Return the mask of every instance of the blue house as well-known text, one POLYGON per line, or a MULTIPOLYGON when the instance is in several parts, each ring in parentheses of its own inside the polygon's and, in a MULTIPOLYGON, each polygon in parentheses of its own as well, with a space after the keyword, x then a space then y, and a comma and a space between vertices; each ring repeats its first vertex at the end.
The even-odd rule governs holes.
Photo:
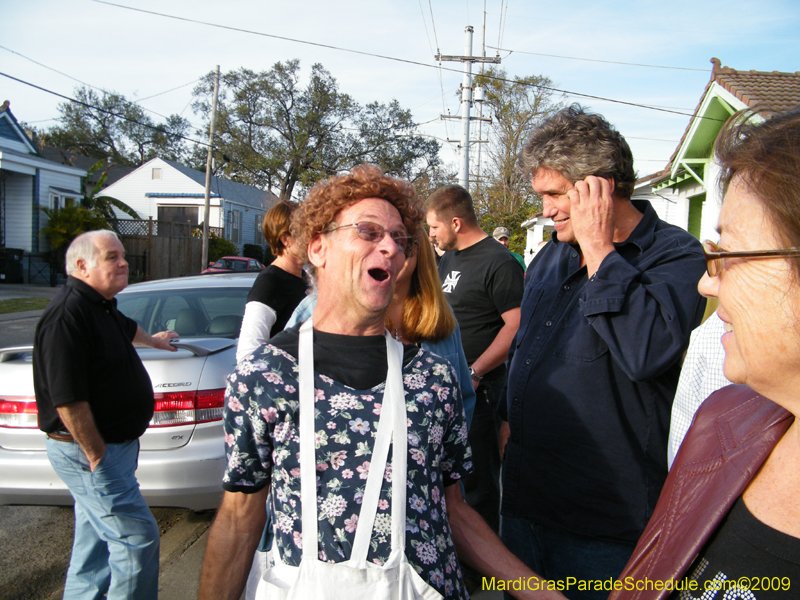
POLYGON ((39 253, 48 250, 47 242, 40 232, 47 223, 47 217, 41 212, 40 207, 58 208, 80 202, 83 197, 81 179, 87 175, 86 171, 45 159, 11 112, 7 100, 0 108, 0 247, 19 249, 27 253, 39 253))

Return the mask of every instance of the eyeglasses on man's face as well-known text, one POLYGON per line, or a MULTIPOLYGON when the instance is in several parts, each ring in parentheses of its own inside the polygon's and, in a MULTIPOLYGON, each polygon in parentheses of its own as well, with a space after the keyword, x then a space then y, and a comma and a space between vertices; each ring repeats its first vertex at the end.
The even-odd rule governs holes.
POLYGON ((716 277, 722 273, 725 269, 724 262, 725 258, 739 258, 747 260, 781 257, 800 256, 800 247, 792 247, 779 249, 744 251, 726 251, 715 243, 707 240, 703 243, 703 247, 707 268, 707 272, 710 277, 716 277))
POLYGON ((404 231, 395 231, 387 230, 379 224, 367 221, 363 221, 358 223, 346 224, 340 224, 332 223, 327 226, 325 231, 328 233, 341 229, 348 228, 356 228, 357 236, 366 241, 377 243, 383 240, 385 235, 389 234, 392 239, 401 251, 408 257, 413 250, 412 238, 404 231))

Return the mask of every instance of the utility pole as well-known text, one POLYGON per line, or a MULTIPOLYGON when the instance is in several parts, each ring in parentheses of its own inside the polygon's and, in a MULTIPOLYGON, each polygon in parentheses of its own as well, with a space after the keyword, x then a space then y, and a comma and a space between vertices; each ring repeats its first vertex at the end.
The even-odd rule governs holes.
MULTIPOLYGON (((482 184, 481 171, 481 155, 482 133, 482 114, 484 98, 484 89, 481 87, 476 87, 474 95, 474 100, 477 104, 478 122, 478 134, 477 138, 478 144, 477 149, 476 172, 476 181, 479 192, 482 184)), ((486 34, 486 0, 484 0, 483 24, 482 29, 482 45, 481 55, 485 60, 486 54, 485 38, 486 34)), ((481 63, 481 76, 484 72, 484 63, 481 63)))
MULTIPOLYGON (((470 120, 477 120, 478 117, 470 117, 470 111, 472 100, 472 75, 471 70, 473 62, 486 63, 500 63, 500 57, 489 58, 472 56, 472 40, 474 28, 468 25, 465 30, 465 56, 449 56, 438 54, 434 57, 438 61, 455 61, 464 63, 464 72, 462 84, 461 117, 454 117, 441 115, 442 118, 460 118, 462 122, 462 132, 460 144, 460 155, 459 184, 466 189, 469 190, 469 128, 470 120)), ((479 118, 482 120, 491 122, 490 118, 479 118)))
POLYGON ((201 270, 207 269, 208 265, 209 237, 210 203, 210 193, 213 157, 213 152, 215 128, 215 120, 217 107, 220 69, 218 64, 216 68, 209 136, 205 184, 204 222, 202 239, 201 262, 201 270))

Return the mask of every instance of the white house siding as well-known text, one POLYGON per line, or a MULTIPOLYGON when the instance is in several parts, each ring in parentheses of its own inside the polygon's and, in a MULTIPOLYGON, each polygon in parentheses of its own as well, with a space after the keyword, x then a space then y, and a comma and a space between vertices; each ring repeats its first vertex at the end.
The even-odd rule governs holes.
POLYGON ((5 185, 6 210, 5 245, 10 248, 24 249, 27 253, 32 251, 32 206, 34 177, 27 175, 9 172, 5 185))
MULTIPOLYGON (((105 189, 103 193, 108 196, 118 199, 131 207, 139 214, 140 218, 157 217, 159 204, 196 204, 198 199, 178 198, 168 198, 146 197, 147 193, 179 194, 183 193, 204 194, 204 187, 185 176, 160 159, 156 158, 149 161, 125 177, 105 189), (161 169, 161 179, 153 179, 153 168, 161 169)), ((123 214, 117 214, 121 218, 129 218, 123 214)))
MULTIPOLYGON (((205 187, 162 159, 155 158, 149 161, 125 177, 105 189, 104 194, 124 202, 133 208, 141 218, 158 217, 158 206, 197 206, 199 213, 198 223, 203 221, 203 211, 205 187), (172 197, 148 197, 147 194, 158 194, 175 195, 172 197), (160 178, 153 179, 153 169, 160 169, 160 178), (179 194, 196 194, 196 197, 186 197, 179 194)), ((234 197, 228 198, 213 197, 219 193, 216 182, 212 181, 209 221, 209 226, 222 228, 225 232, 226 237, 230 239, 230 225, 229 214, 232 209, 241 212, 239 248, 240 252, 245 243, 252 243, 261 237, 256 236, 256 221, 260 229, 261 220, 267 209, 263 206, 255 207, 249 204, 234 192, 234 197)), ((128 218, 118 212, 119 218, 128 218)))

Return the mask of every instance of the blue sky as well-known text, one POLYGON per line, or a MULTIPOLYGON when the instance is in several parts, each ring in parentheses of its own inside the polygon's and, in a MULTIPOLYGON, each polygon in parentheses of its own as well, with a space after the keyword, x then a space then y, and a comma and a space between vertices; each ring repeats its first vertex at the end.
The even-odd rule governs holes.
MULTIPOLYGON (((485 5, 487 56, 499 52, 508 75, 547 75, 558 89, 567 91, 566 101, 578 101, 605 115, 627 138, 633 150, 639 176, 664 169, 711 75, 711 56, 737 70, 800 71, 800 4, 795 0, 616 1, 600 9, 600 3, 579 1, 461 0, 312 0, 233 0, 226 5, 205 0, 115 0, 118 4, 264 33, 423 63, 416 65, 150 15, 89 0, 3 0, 0 27, 0 71, 69 97, 79 81, 123 94, 131 100, 143 99, 140 105, 162 115, 179 113, 194 123, 201 123, 189 107, 193 82, 219 64, 223 72, 241 67, 264 71, 277 61, 299 58, 305 73, 318 61, 336 77, 342 90, 361 102, 398 100, 422 125, 422 132, 441 139, 459 139, 460 124, 439 119, 441 112, 459 113, 460 63, 442 63, 447 70, 437 70, 433 54, 463 55, 465 26, 475 28, 473 54, 479 54, 485 5)), ((57 115, 59 98, 0 76, 0 101, 9 99, 17 119, 47 127, 57 115)), ((442 158, 456 169, 456 144, 443 143, 442 158)))

